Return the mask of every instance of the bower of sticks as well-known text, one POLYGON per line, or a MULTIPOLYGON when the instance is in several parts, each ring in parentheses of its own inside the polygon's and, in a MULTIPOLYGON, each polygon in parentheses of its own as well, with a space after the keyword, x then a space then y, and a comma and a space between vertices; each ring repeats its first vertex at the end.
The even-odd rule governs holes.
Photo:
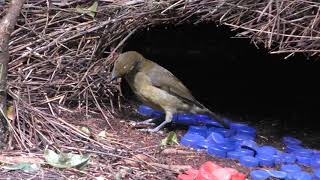
MULTIPOLYGON (((187 151, 183 148, 179 149, 180 155, 170 155, 170 148, 164 154, 159 142, 165 135, 156 135, 150 136, 130 129, 130 123, 123 123, 127 116, 136 116, 135 106, 124 104, 119 83, 111 83, 109 77, 113 63, 130 37, 150 27, 167 24, 178 26, 184 24, 215 23, 219 25, 225 25, 238 32, 236 36, 250 38, 256 46, 263 47, 273 54, 284 54, 289 57, 301 52, 306 56, 318 57, 320 53, 320 3, 315 0, 277 0, 248 0, 244 1, 228 0, 175 0, 163 1, 119 0, 105 0, 97 1, 98 5, 96 11, 82 11, 92 5, 93 1, 85 0, 64 1, 54 0, 28 0, 24 6, 14 32, 11 34, 10 49, 10 59, 8 73, 8 93, 10 97, 9 105, 15 110, 9 122, 10 134, 8 138, 8 149, 2 152, 2 156, 12 157, 27 157, 31 161, 43 162, 43 149, 47 147, 57 151, 93 154, 91 163, 83 170, 72 169, 66 170, 47 168, 36 174, 21 172, 5 172, 4 176, 21 178, 34 177, 38 178, 84 179, 102 176, 106 178, 149 179, 174 179, 181 170, 205 161, 205 155, 187 151), (128 135, 137 137, 144 142, 132 142, 128 135), (103 139, 97 135, 104 131, 103 139), (90 131, 83 131, 84 127, 90 131)), ((1 8, 0 18, 5 14, 8 4, 4 4, 1 8)), ((248 172, 245 168, 239 167, 244 173, 248 172)), ((233 162, 229 166, 240 166, 233 162)), ((7 162, 1 157, 0 162, 7 162)), ((173 153, 177 153, 177 147, 173 153)))

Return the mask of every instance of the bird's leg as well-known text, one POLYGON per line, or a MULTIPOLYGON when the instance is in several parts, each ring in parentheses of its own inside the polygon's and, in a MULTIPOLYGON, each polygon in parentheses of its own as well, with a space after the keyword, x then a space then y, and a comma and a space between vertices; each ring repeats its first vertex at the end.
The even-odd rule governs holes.
POLYGON ((166 112, 165 120, 159 125, 153 129, 141 129, 141 131, 152 132, 157 132, 164 126, 172 121, 173 115, 171 112, 166 112))

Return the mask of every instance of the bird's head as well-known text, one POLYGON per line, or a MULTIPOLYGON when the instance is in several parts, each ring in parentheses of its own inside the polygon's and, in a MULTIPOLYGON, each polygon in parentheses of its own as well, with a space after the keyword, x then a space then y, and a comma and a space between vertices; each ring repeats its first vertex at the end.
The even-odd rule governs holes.
POLYGON ((144 59, 142 55, 135 51, 130 51, 120 54, 116 61, 115 61, 111 76, 111 81, 124 76, 131 72, 133 69, 137 67, 140 62, 144 59))

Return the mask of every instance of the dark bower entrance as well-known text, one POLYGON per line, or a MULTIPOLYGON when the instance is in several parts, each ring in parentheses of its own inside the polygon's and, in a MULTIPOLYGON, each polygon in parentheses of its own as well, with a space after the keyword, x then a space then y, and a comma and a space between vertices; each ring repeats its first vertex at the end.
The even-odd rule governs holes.
MULTIPOLYGON (((262 48, 258 49, 247 39, 231 38, 236 34, 226 27, 217 27, 213 24, 200 24, 202 25, 158 26, 146 29, 131 37, 123 51, 134 50, 141 52, 145 57, 154 61, 171 71, 189 88, 197 99, 212 110, 239 120, 249 121, 253 124, 266 124, 266 127, 279 130, 280 133, 286 130, 290 132, 307 130, 320 128, 318 124, 320 117, 318 110, 320 106, 320 100, 318 90, 319 66, 318 62, 300 55, 285 60, 283 55, 270 55, 262 48), (285 122, 285 128, 283 127, 281 122, 285 122)), ((128 97, 132 95, 127 85, 124 85, 124 94, 128 97)))

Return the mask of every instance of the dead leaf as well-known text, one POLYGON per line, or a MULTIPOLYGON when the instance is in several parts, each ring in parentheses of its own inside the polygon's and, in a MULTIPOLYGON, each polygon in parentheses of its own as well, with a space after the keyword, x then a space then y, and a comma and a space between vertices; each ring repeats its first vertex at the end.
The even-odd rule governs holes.
POLYGON ((43 164, 45 163, 44 160, 38 157, 26 156, 14 156, 0 155, 0 161, 1 163, 10 164, 28 163, 35 164, 43 164))

